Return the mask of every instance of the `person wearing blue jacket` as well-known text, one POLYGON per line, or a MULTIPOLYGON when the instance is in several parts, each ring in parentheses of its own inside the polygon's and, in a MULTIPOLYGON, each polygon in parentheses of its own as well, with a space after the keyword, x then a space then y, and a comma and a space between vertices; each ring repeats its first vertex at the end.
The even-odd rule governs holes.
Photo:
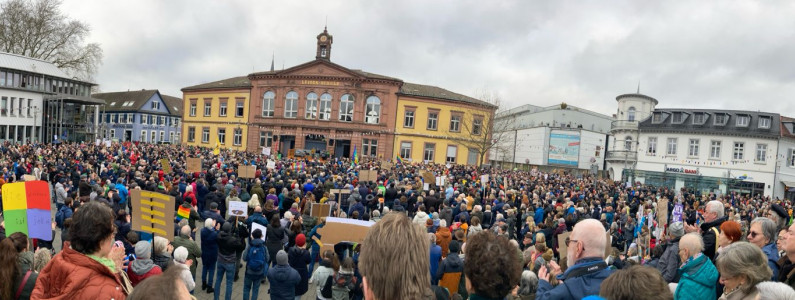
POLYGON ((716 268, 709 258, 702 253, 703 249, 703 244, 701 237, 698 233, 690 233, 685 235, 680 239, 679 246, 679 251, 680 259, 685 263, 678 270, 679 279, 674 295, 674 300, 683 299, 697 299, 712 300, 717 299, 716 290, 719 274, 716 268))
POLYGON ((319 220, 319 224, 315 226, 311 229, 309 233, 306 237, 308 243, 311 245, 310 248, 311 261, 309 265, 308 269, 311 273, 314 270, 314 266, 320 254, 320 246, 313 238, 317 237, 317 240, 321 240, 322 238, 321 234, 318 232, 320 228, 324 227, 326 223, 326 218, 322 216, 319 220))
POLYGON ((301 277, 299 273, 289 265, 289 258, 287 253, 283 250, 279 250, 276 255, 277 266, 269 269, 267 277, 270 284, 270 299, 277 300, 293 300, 295 297, 295 289, 301 281, 301 277))
POLYGON ((121 207, 123 207, 127 206, 127 198, 129 194, 129 193, 126 187, 123 182, 123 178, 118 178, 115 187, 118 192, 118 194, 121 199, 120 203, 119 203, 121 207))
POLYGON ((247 262, 244 279, 243 300, 257 299, 261 282, 268 272, 268 260, 269 262, 268 252, 264 245, 263 235, 261 229, 255 229, 252 233, 248 250, 244 252, 243 260, 247 262), (256 250, 263 255, 261 260, 255 261, 260 258, 256 255, 256 250), (253 257, 249 257, 251 252, 253 257))
POLYGON ((431 284, 436 285, 438 281, 436 277, 438 271, 439 265, 442 259, 442 248, 436 242, 436 236, 433 232, 428 234, 430 241, 430 272, 431 284))
POLYGON ((216 269, 216 265, 218 253, 218 246, 217 242, 218 230, 222 224, 216 222, 213 218, 208 218, 204 221, 205 225, 201 232, 202 265, 203 265, 201 277, 202 281, 202 289, 210 293, 214 293, 213 285, 213 281, 216 269))
POLYGON ((542 224, 544 220, 544 209, 542 205, 540 205, 536 208, 535 212, 534 217, 535 224, 542 224))
POLYGON ((603 281, 614 272, 604 261, 604 254, 606 246, 606 232, 601 222, 594 219, 587 219, 576 224, 566 242, 568 246, 566 256, 569 267, 564 273, 560 274, 560 268, 555 262, 550 262, 549 267, 543 266, 538 270, 539 284, 536 295, 536 300, 551 299, 581 299, 587 296, 599 294, 600 286, 603 281), (563 282, 553 288, 549 281, 552 275, 563 282))

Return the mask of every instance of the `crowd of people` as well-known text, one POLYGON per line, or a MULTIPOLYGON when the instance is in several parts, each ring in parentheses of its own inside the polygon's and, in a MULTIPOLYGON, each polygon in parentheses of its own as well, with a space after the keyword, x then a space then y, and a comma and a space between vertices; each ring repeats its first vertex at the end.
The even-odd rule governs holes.
POLYGON ((110 144, 0 144, 0 185, 27 179, 48 181, 55 210, 51 229, 60 242, 31 239, 19 231, 6 236, 4 223, 0 228, 0 299, 93 299, 101 295, 116 299, 190 299, 199 292, 230 300, 235 282, 243 278, 243 299, 258 299, 261 289, 274 299, 407 299, 795 299, 795 225, 791 225, 792 201, 738 193, 724 194, 623 183, 566 170, 528 171, 362 159, 357 163, 349 159, 291 158, 225 150, 217 154, 208 148, 126 142, 110 144), (175 197, 176 218, 173 239, 132 230, 132 189, 158 192, 175 197), (324 248, 321 241, 327 217, 348 218, 374 223, 362 243, 342 242, 324 248), (247 217, 229 216, 231 200, 247 203, 247 217), (317 217, 310 212, 313 203, 330 203, 330 216, 317 217), (237 170, 244 165, 258 166, 253 178, 240 178, 237 170), (190 172, 186 169, 188 157, 201 158, 201 171, 190 172), (360 171, 375 170, 377 178, 371 181, 360 180, 360 171))

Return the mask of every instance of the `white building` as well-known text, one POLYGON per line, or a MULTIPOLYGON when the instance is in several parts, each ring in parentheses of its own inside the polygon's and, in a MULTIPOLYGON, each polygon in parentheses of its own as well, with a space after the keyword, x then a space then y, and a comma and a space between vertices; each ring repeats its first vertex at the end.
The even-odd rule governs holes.
POLYGON ((791 200, 795 200, 795 119, 782 116, 780 129, 781 133, 781 138, 779 141, 776 165, 777 170, 775 184, 773 188, 773 194, 775 197, 784 198, 791 200))
POLYGON ((611 124, 613 120, 611 117, 569 105, 562 104, 548 107, 541 107, 530 105, 524 105, 501 113, 496 116, 494 128, 498 143, 491 151, 490 156, 492 164, 508 167, 520 165, 578 169, 594 171, 603 170, 606 145, 611 124))

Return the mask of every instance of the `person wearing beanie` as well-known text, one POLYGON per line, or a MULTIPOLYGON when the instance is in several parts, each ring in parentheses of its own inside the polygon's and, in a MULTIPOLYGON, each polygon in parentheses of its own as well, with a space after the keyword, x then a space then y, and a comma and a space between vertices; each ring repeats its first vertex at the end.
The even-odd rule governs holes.
POLYGON ((668 236, 669 236, 665 250, 659 260, 657 266, 657 268, 661 273, 666 282, 678 282, 678 276, 677 272, 681 264, 679 253, 679 244, 680 238, 685 234, 683 222, 674 222, 669 225, 668 230, 668 236))
POLYGON ((460 247, 459 241, 452 240, 449 244, 449 253, 445 259, 442 262, 436 274, 434 274, 435 278, 439 285, 448 289, 451 294, 456 294, 458 291, 459 283, 463 269, 464 264, 463 260, 459 257, 460 247))
POLYGON ((311 257, 309 252, 306 248, 306 239, 305 235, 301 233, 296 236, 295 241, 295 245, 288 250, 288 258, 290 266, 298 272, 301 277, 299 284, 295 287, 295 296, 299 297, 305 294, 308 290, 308 282, 310 275, 307 266, 311 261, 311 257))
POLYGON ((151 244, 147 241, 140 241, 135 244, 135 253, 136 259, 130 263, 130 267, 127 269, 127 273, 133 287, 145 279, 154 275, 161 274, 162 272, 161 268, 157 265, 155 265, 151 258, 152 249, 151 244))
POLYGON ((267 276, 270 284, 270 299, 277 300, 291 300, 295 299, 295 290, 301 281, 301 275, 289 265, 288 253, 283 250, 279 250, 275 256, 276 266, 269 269, 267 276))
POLYGON ((188 258, 189 253, 188 249, 182 246, 180 246, 175 249, 173 256, 174 256, 174 267, 180 270, 180 277, 185 285, 188 291, 192 291, 195 287, 195 283, 194 278, 191 273, 189 267, 196 262, 188 258))
POLYGON ((787 229, 787 224, 789 224, 789 220, 790 218, 788 213, 786 209, 780 205, 774 203, 768 212, 765 216, 772 220, 776 225, 778 230, 787 229))

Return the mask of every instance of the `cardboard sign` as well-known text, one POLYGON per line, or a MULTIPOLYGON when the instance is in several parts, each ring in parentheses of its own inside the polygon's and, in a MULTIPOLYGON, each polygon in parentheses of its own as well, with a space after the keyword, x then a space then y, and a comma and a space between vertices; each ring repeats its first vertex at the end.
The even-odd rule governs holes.
POLYGON ((326 203, 312 203, 311 208, 310 215, 314 217, 326 217, 330 216, 331 206, 330 204, 326 203))
POLYGON ((335 201, 339 201, 341 200, 336 197, 349 197, 346 195, 351 193, 351 190, 345 189, 331 189, 330 191, 329 189, 330 199, 328 200, 335 201))
POLYGON ((560 257, 560 261, 564 261, 566 259, 567 251, 567 246, 565 242, 565 241, 570 235, 572 233, 567 231, 558 235, 558 250, 560 257))
POLYGON ((268 160, 266 167, 266 168, 272 170, 273 168, 274 170, 276 166, 275 161, 268 160))
POLYGON ((240 166, 238 169, 238 176, 241 178, 255 178, 256 176, 256 166, 252 165, 248 166, 240 166))
POLYGON ((247 212, 248 208, 246 202, 238 201, 229 201, 229 206, 227 210, 227 217, 233 216, 242 217, 248 217, 247 212))
POLYGON ((109 147, 107 148, 111 147, 111 145, 112 141, 110 140, 106 140, 105 142, 104 140, 105 146, 105 147, 109 147))
POLYGON ((435 181, 435 177, 433 173, 428 171, 424 171, 426 172, 422 172, 421 175, 425 183, 434 183, 435 181))
POLYGON ((657 203, 657 221, 659 225, 663 225, 667 224, 668 214, 668 204, 669 200, 665 199, 660 199, 657 203))
POLYGON ((252 222, 252 226, 251 230, 252 234, 254 230, 259 229, 261 230, 262 234, 261 240, 265 241, 266 237, 267 228, 264 226, 255 222, 252 222))
POLYGON ((167 159, 162 159, 160 160, 161 166, 162 168, 165 173, 171 173, 172 171, 171 165, 169 160, 167 159))
POLYGON ((348 219, 344 218, 328 217, 326 220, 326 225, 318 230, 318 233, 322 236, 321 241, 323 245, 321 249, 321 253, 327 249, 333 250, 333 245, 340 242, 349 242, 362 243, 370 228, 375 223, 367 221, 348 219))
POLYGON ((187 158, 187 170, 189 173, 200 172, 201 172, 202 168, 201 158, 189 158, 191 157, 187 158))
POLYGON ((130 191, 132 198, 132 214, 131 218, 132 226, 132 230, 146 232, 172 240, 174 239, 174 224, 175 218, 174 214, 175 198, 171 196, 155 192, 138 190, 135 189, 130 191))
POLYGON ((264 147, 262 150, 262 154, 266 156, 272 155, 271 154, 271 148, 269 147, 264 147))
POLYGON ((26 181, 28 182, 7 183, 2 186, 3 210, 3 216, 5 224, 6 236, 18 232, 25 233, 30 238, 35 238, 49 241, 53 241, 52 230, 52 220, 49 190, 48 182, 43 181, 26 181))
POLYGON ((381 164, 381 168, 384 169, 391 169, 393 165, 391 162, 386 161, 382 161, 381 164))
POLYGON ((489 175, 481 175, 481 180, 480 178, 481 184, 486 185, 489 181, 489 175))
POLYGON ((23 174, 21 180, 26 182, 30 181, 35 181, 36 179, 36 177, 32 175, 26 174, 24 176, 23 174))
POLYGON ((373 182, 377 180, 377 172, 373 170, 360 170, 359 172, 359 176, 358 176, 360 181, 368 181, 373 182))
POLYGON ((440 187, 445 185, 445 181, 446 177, 444 176, 438 176, 440 177, 436 177, 435 180, 437 186, 441 186, 440 187))

